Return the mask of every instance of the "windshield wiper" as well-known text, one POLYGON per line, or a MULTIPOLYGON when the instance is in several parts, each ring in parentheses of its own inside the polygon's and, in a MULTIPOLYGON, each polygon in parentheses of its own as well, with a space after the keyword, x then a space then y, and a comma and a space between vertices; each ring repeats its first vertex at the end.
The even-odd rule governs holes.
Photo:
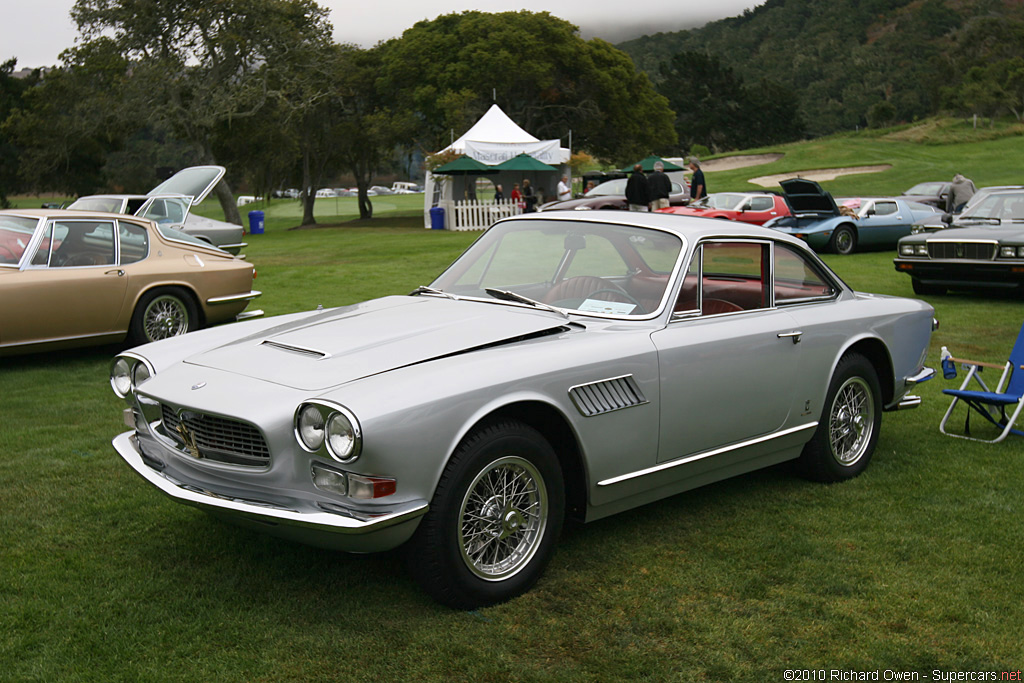
POLYGON ((961 216, 960 219, 967 221, 973 220, 982 221, 993 221, 998 224, 1002 222, 1001 218, 990 216, 961 216))
POLYGON ((532 306, 560 314, 567 319, 569 319, 568 315, 564 310, 532 299, 511 291, 492 288, 484 288, 485 292, 496 299, 526 304, 532 306))
POLYGON ((410 296, 422 294, 431 294, 440 296, 454 300, 460 300, 457 296, 429 286, 419 286, 409 294, 410 296))

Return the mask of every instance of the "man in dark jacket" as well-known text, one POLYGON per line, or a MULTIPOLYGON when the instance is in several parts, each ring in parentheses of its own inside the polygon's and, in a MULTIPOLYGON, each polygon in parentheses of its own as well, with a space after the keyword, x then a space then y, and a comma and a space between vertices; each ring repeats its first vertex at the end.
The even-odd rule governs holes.
POLYGON ((648 211, 649 195, 649 191, 647 179, 642 172, 642 168, 640 164, 636 164, 632 173, 627 182, 625 194, 630 211, 648 211))
POLYGON ((664 164, 660 161, 654 163, 654 171, 648 178, 648 186, 650 197, 650 211, 656 211, 659 209, 669 207, 672 184, 670 179, 664 172, 664 164))
POLYGON ((689 166, 693 173, 691 180, 691 200, 695 201, 707 196, 707 187, 703 171, 701 169, 699 160, 695 157, 690 157, 689 166))

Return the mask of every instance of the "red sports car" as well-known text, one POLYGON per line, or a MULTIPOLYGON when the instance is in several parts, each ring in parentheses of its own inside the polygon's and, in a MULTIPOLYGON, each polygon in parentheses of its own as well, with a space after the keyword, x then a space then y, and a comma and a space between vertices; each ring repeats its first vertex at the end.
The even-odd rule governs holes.
POLYGON ((713 193, 687 206, 671 206, 658 211, 665 213, 726 219, 761 225, 775 217, 791 215, 789 208, 783 196, 770 193, 744 192, 725 192, 721 193, 713 193))

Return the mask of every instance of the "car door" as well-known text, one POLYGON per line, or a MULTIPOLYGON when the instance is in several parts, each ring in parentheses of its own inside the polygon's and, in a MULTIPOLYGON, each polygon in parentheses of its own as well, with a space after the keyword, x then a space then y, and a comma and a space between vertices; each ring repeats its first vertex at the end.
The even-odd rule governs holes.
POLYGON ((4 345, 104 335, 122 331, 117 324, 124 304, 127 281, 123 269, 117 265, 116 222, 111 220, 50 220, 30 261, 17 275, 17 286, 9 293, 21 314, 4 316, 4 345))
POLYGON ((905 211, 901 211, 899 203, 894 200, 873 200, 865 209, 862 216, 858 222, 858 244, 865 246, 876 246, 895 245, 899 238, 910 234, 913 221, 905 211))
POLYGON ((755 196, 748 199, 744 204, 744 211, 740 214, 739 219, 744 222, 761 225, 780 214, 775 207, 775 203, 773 198, 768 196, 755 196))
POLYGON ((772 435, 785 425, 793 404, 793 379, 800 371, 801 346, 795 320, 788 312, 773 307, 771 283, 771 244, 763 240, 709 240, 698 246, 681 289, 671 323, 651 336, 658 353, 661 378, 661 414, 659 463, 695 455, 695 468, 719 467, 745 455, 731 450, 714 456, 715 463, 700 462, 698 454, 772 435))

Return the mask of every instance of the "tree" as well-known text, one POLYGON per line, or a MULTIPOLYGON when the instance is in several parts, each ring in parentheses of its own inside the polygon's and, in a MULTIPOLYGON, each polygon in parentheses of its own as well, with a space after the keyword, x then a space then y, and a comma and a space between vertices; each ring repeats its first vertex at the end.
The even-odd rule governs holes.
POLYGON ((665 95, 676 114, 676 130, 685 149, 692 149, 695 144, 707 145, 716 153, 724 150, 757 146, 799 139, 805 130, 798 111, 799 102, 796 96, 783 86, 764 79, 750 87, 729 67, 713 56, 704 53, 680 52, 661 66, 658 90, 665 95))
POLYGON ((432 152, 448 144, 454 131, 464 131, 495 102, 521 126, 542 139, 566 138, 572 132, 573 144, 604 158, 624 160, 675 144, 671 112, 665 99, 656 93, 645 75, 637 72, 627 55, 602 40, 583 41, 574 25, 545 13, 509 12, 493 14, 471 11, 420 22, 383 47, 380 91, 394 93, 399 105, 417 117, 416 138, 423 151, 432 152))
MULTIPOLYGON (((124 79, 122 97, 126 103, 146 113, 150 122, 164 122, 179 136, 194 145, 205 163, 216 163, 214 137, 226 127, 230 134, 231 122, 256 116, 272 96, 271 87, 283 81, 277 75, 288 66, 290 55, 305 43, 323 41, 330 33, 325 10, 310 0, 77 0, 71 12, 84 39, 81 46, 71 51, 72 55, 100 41, 110 41, 117 53, 131 64, 130 77, 124 79)), ((228 220, 241 223, 230 188, 223 180, 215 190, 228 220)))
MULTIPOLYGON (((12 59, 0 64, 0 123, 5 121, 22 106, 23 93, 40 78, 37 70, 30 79, 19 79, 12 77, 17 60, 12 59)), ((18 187, 19 149, 7 128, 0 128, 0 208, 9 208, 10 204, 7 195, 18 187)))

